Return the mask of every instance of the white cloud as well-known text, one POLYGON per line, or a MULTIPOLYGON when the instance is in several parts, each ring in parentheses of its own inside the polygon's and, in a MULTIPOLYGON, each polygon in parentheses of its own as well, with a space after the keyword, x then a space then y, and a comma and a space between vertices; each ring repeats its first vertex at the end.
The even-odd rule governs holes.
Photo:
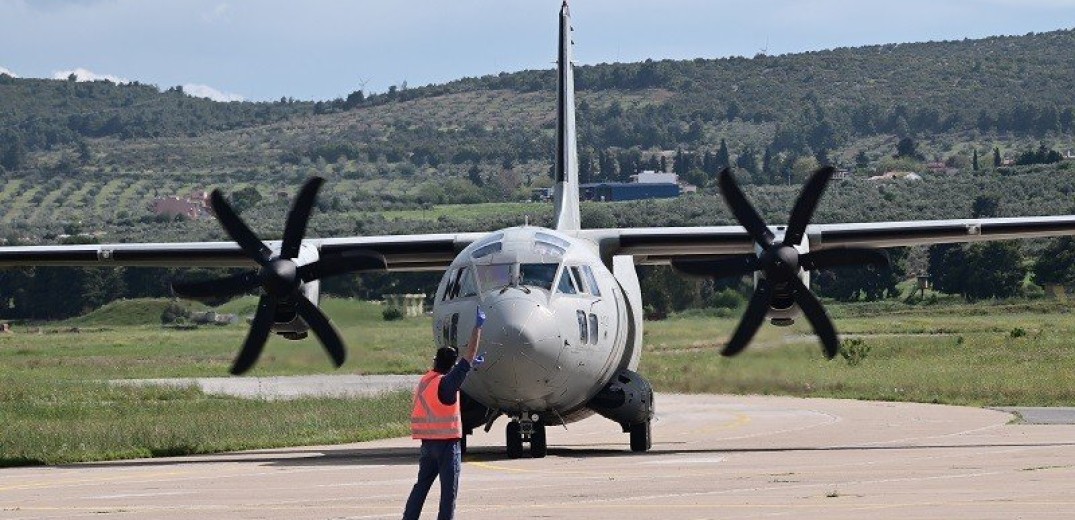
POLYGON ((213 9, 202 13, 202 18, 205 23, 214 23, 218 22, 225 23, 230 23, 230 13, 231 9, 229 4, 225 3, 215 5, 213 9))
POLYGON ((223 92, 206 85, 196 84, 184 84, 183 89, 186 94, 195 97, 207 98, 216 101, 226 102, 233 101, 243 101, 245 98, 241 95, 227 92, 223 92))
POLYGON ((6 68, 2 67, 0 67, 0 74, 5 74, 12 77, 18 78, 19 76, 10 70, 6 68))
POLYGON ((53 73, 53 79, 67 79, 70 75, 74 74, 80 82, 88 81, 107 80, 117 84, 124 83, 130 83, 131 81, 127 79, 108 74, 99 74, 89 70, 80 67, 72 70, 67 70, 57 71, 53 73))

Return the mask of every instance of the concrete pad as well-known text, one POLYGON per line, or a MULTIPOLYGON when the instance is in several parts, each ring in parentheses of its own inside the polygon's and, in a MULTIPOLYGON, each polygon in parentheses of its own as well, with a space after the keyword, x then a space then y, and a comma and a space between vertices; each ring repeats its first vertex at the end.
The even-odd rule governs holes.
MULTIPOLYGON (((817 518, 831 519, 892 518, 1070 518, 1075 505, 1075 426, 1010 424, 1011 414, 993 410, 916 404, 750 396, 658 395, 653 452, 633 455, 617 425, 597 417, 548 432, 548 458, 508 460, 503 453, 503 423, 472 438, 463 471, 457 519, 522 518, 590 519, 817 518)), ((42 468, 0 469, 0 517, 15 519, 82 518, 113 514, 125 518, 316 518, 397 519, 416 474, 416 444, 407 438, 338 446, 267 450, 212 456, 125 461, 42 468)), ((423 518, 436 518, 437 489, 431 491, 423 518)))
POLYGON ((420 375, 312 375, 308 376, 235 377, 179 378, 155 379, 131 379, 113 380, 109 382, 118 385, 156 385, 176 387, 196 386, 206 393, 247 398, 274 399, 292 399, 304 397, 354 397, 369 396, 385 392, 404 390, 411 392, 421 377, 420 375))

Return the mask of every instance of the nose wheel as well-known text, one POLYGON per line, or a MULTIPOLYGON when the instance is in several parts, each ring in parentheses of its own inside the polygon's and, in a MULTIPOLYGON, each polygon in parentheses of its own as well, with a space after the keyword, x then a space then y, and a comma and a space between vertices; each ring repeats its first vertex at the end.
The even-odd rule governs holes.
POLYGON ((508 457, 512 459, 521 458, 524 454, 524 442, 529 444, 531 458, 544 458, 547 454, 547 447, 545 426, 541 422, 524 417, 520 419, 514 419, 506 425, 506 444, 508 457))

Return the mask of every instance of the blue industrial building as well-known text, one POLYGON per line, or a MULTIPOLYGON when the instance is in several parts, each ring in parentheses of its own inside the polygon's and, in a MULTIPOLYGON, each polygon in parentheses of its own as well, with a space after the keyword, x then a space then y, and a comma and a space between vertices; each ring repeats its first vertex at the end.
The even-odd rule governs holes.
POLYGON ((582 200, 603 201, 620 201, 659 198, 674 198, 680 195, 680 187, 674 183, 628 183, 606 182, 604 183, 589 183, 580 185, 580 194, 582 200))

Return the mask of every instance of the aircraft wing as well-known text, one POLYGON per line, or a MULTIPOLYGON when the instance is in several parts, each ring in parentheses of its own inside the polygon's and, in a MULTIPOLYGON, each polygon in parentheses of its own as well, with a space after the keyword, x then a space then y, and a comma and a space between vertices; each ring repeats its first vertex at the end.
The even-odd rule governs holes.
MULTIPOLYGON (((812 251, 850 247, 870 247, 881 248, 907 246, 1075 235, 1075 215, 1034 217, 864 223, 824 224, 807 226, 806 234, 812 251)), ((725 256, 754 252, 754 245, 744 228, 737 226, 701 227, 633 228, 580 231, 578 235, 598 243, 603 256, 632 255, 640 265, 668 264, 673 258, 697 256, 725 256)), ((781 226, 773 229, 778 236, 784 230, 781 226)))
MULTIPOLYGON (((136 266, 181 267, 251 267, 256 266, 234 242, 190 242, 186 243, 141 243, 0 247, 0 267, 35 266, 136 266)), ((486 234, 482 233, 460 233, 456 234, 433 234, 307 239, 303 243, 317 248, 323 258, 359 251, 374 251, 384 256, 389 271, 445 270, 459 250, 486 234)), ((267 241, 266 245, 275 250, 280 246, 279 241, 267 241)))

